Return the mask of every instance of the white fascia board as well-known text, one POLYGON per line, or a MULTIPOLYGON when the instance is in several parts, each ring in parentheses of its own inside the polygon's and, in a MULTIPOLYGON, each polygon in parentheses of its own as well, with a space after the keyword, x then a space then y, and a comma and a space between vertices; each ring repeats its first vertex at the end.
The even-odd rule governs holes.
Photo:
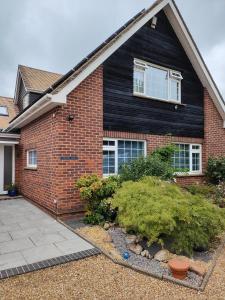
POLYGON ((2 141, 4 140, 0 140, 0 144, 7 145, 14 145, 19 144, 19 141, 15 141, 17 140, 13 141, 6 140, 2 141))
POLYGON ((172 1, 164 9, 165 13, 171 24, 186 53, 191 63, 203 85, 208 91, 212 99, 222 118, 225 122, 225 105, 219 93, 217 88, 210 75, 201 56, 194 43, 188 31, 187 30, 185 25, 172 1))
POLYGON ((58 106, 62 105, 66 103, 65 101, 54 101, 51 94, 46 94, 39 100, 26 110, 13 121, 11 122, 6 130, 7 131, 17 128, 20 128, 26 125, 32 121, 36 119, 45 113, 49 111, 58 106))
POLYGON ((6 139, 8 138, 13 139, 11 138, 15 139, 19 139, 20 138, 20 134, 14 134, 2 132, 0 134, 0 139, 2 138, 6 138, 6 139))
POLYGON ((59 101, 62 99, 66 99, 66 96, 72 91, 86 78, 93 72, 108 58, 122 45, 131 37, 143 26, 160 11, 171 1, 169 0, 165 0, 163 1, 162 1, 148 12, 147 14, 128 29, 127 32, 118 36, 117 40, 113 42, 113 44, 104 50, 103 49, 103 53, 98 56, 85 68, 70 82, 57 93, 53 95, 53 99, 59 101))

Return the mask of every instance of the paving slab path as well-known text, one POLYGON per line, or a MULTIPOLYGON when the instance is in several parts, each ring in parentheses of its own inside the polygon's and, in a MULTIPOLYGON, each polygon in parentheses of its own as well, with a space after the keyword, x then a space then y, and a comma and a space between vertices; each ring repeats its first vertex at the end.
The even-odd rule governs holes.
POLYGON ((34 205, 22 198, 20 199, 4 200, 0 201, 0 275, 3 270, 14 268, 15 273, 19 274, 18 267, 29 265, 32 266, 26 271, 30 271, 36 268, 31 265, 40 262, 70 255, 68 260, 73 260, 71 254, 86 252, 90 254, 94 248, 93 246, 68 229, 56 220, 44 212, 34 205))

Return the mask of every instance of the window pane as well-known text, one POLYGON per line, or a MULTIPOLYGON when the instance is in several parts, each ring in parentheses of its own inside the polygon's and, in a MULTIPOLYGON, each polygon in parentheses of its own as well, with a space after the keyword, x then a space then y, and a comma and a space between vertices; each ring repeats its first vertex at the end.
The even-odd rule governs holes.
POLYGON ((138 149, 144 149, 144 143, 142 142, 138 142, 138 149))
POLYGON ((121 166, 126 163, 128 163, 133 160, 138 158, 139 156, 143 156, 144 154, 144 142, 130 141, 118 141, 118 147, 119 145, 118 152, 118 171, 120 171, 121 166), (123 146, 123 150, 122 148, 119 148, 123 146))
POLYGON ((119 158, 123 158, 125 156, 125 152, 124 149, 118 149, 118 156, 119 158))
POLYGON ((138 142, 134 141, 132 143, 132 147, 133 151, 134 149, 138 149, 138 142))
POLYGON ((147 83, 146 88, 146 93, 147 95, 155 98, 164 99, 168 100, 168 71, 163 70, 158 68, 152 67, 150 67, 146 72, 147 80, 146 78, 147 83))
POLYGON ((0 106, 0 115, 7 116, 8 116, 8 110, 6 106, 0 106))
POLYGON ((136 67, 135 66, 134 73, 134 92, 139 93, 144 93, 144 70, 139 69, 136 67))
POLYGON ((115 141, 105 140, 103 140, 103 145, 106 146, 114 146, 115 145, 115 141))
POLYGON ((200 153, 192 153, 192 171, 200 171, 200 153))
POLYGON ((120 140, 119 142, 118 140, 118 148, 120 148, 124 149, 125 143, 125 142, 120 140))
POLYGON ((175 80, 171 79, 170 82, 170 99, 172 100, 179 101, 180 99, 180 81, 175 80))
POLYGON ((177 149, 174 154, 173 157, 173 167, 174 167, 176 172, 186 172, 190 171, 190 155, 189 144, 176 144, 177 149))
POLYGON ((37 164, 37 151, 35 150, 32 150, 28 151, 28 164, 31 166, 36 166, 37 164))
POLYGON ((200 150, 200 146, 198 145, 192 145, 192 150, 200 150))
POLYGON ((105 150, 103 152, 103 174, 106 175, 115 174, 115 151, 111 151, 105 150))

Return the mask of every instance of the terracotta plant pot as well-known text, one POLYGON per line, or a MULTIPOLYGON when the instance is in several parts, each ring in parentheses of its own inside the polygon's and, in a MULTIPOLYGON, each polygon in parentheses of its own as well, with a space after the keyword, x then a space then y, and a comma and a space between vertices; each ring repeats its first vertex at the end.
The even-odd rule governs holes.
POLYGON ((168 262, 168 265, 170 268, 174 278, 182 280, 186 278, 187 276, 187 272, 190 266, 188 260, 181 260, 174 258, 168 262))

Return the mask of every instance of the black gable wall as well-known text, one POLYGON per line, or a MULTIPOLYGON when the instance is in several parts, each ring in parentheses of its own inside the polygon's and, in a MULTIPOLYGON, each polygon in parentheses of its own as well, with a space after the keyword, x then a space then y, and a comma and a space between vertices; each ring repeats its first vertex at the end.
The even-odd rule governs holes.
POLYGON ((168 134, 187 137, 203 137, 204 133, 203 114, 203 88, 190 62, 163 11, 157 15, 158 19, 156 29, 152 29, 149 23, 144 26, 112 55, 104 64, 104 130, 123 131, 162 135, 168 134), (138 58, 162 66, 181 71, 183 76, 182 85, 182 97, 181 101, 182 105, 177 105, 177 110, 174 104, 133 96, 133 62, 134 58, 138 58))

